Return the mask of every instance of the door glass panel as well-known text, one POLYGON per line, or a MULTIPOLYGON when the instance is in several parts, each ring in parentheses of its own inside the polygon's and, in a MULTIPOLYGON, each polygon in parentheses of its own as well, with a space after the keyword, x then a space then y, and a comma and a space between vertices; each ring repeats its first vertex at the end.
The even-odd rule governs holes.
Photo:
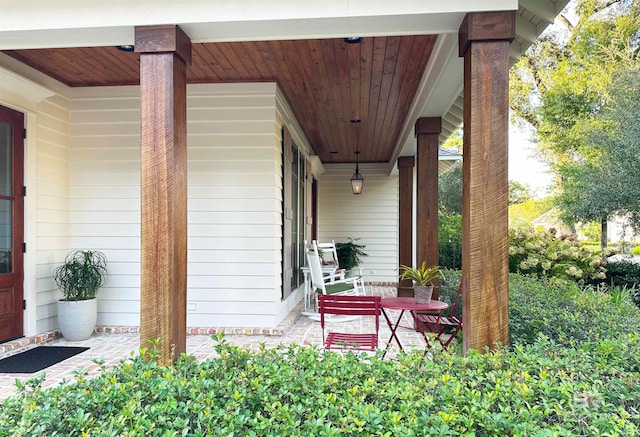
POLYGON ((0 200, 0 274, 5 273, 9 273, 12 271, 11 266, 12 256, 11 258, 12 238, 12 202, 8 200, 0 200))
POLYGON ((4 122, 0 122, 0 196, 12 196, 12 173, 11 169, 12 161, 12 132, 11 125, 4 122))

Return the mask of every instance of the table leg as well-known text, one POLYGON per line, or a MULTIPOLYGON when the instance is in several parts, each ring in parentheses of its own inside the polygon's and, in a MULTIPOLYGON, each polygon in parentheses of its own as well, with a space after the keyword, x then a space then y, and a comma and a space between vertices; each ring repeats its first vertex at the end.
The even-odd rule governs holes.
POLYGON ((400 350, 404 350, 396 334, 396 332, 405 311, 406 310, 401 310, 400 316, 394 326, 392 322, 383 307, 382 312, 391 331, 391 335, 388 340, 382 358, 384 358, 391 343, 394 337, 398 345, 400 350))

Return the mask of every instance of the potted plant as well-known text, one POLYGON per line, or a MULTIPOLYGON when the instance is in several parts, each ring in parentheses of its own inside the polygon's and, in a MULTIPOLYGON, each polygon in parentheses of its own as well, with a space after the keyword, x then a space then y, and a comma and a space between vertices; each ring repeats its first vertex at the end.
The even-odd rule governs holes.
POLYGON ((347 238, 349 241, 345 243, 336 243, 336 248, 338 259, 338 264, 341 269, 345 269, 348 272, 358 266, 362 261, 362 257, 367 256, 367 254, 362 250, 367 246, 355 243, 358 239, 347 238))
POLYGON ((54 270, 54 279, 63 296, 58 302, 58 321, 62 335, 69 341, 78 341, 88 339, 94 331, 97 320, 97 302, 96 295, 99 288, 104 284, 108 277, 108 272, 106 266, 107 260, 103 252, 77 250, 67 254, 65 262, 54 270))
POLYGON ((411 280, 415 283, 414 288, 414 294, 417 303, 430 303, 431 297, 433 290, 433 281, 437 279, 444 278, 439 266, 433 266, 427 267, 424 260, 419 268, 410 267, 404 265, 400 266, 401 275, 401 279, 407 279, 411 280))

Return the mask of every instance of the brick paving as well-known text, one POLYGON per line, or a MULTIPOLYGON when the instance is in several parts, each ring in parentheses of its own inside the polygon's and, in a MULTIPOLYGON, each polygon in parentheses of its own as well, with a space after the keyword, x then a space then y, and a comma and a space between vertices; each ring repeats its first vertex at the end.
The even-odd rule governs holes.
MULTIPOLYGON (((136 328, 100 328, 87 341, 69 342, 58 336, 55 332, 42 335, 35 339, 22 339, 0 346, 0 359, 35 346, 39 343, 61 346, 86 346, 91 349, 34 374, 12 374, 0 373, 0 401, 16 392, 15 379, 25 381, 44 372, 46 376, 43 386, 48 387, 57 385, 64 380, 73 380, 73 370, 83 369, 88 372, 89 377, 97 375, 100 367, 91 361, 97 359, 104 360, 106 366, 113 366, 125 358, 137 353, 139 346, 139 335, 136 328)), ((322 334, 320 323, 300 314, 301 304, 283 322, 279 327, 270 329, 220 328, 189 328, 189 333, 204 332, 208 334, 187 335, 187 352, 200 360, 216 358, 214 349, 215 341, 211 339, 210 334, 218 332, 225 332, 225 338, 231 343, 257 351, 262 343, 269 348, 291 343, 321 346, 322 334), (247 332, 255 335, 236 334, 239 332, 247 332)), ((405 348, 416 347, 424 350, 425 344, 421 334, 412 329, 411 315, 405 314, 398 330, 399 339, 405 348)), ((340 323, 340 330, 344 332, 371 332, 372 318, 359 318, 352 321, 340 323)), ((395 287, 366 286, 367 294, 387 296, 395 296, 395 287)), ((383 348, 391 334, 383 315, 380 324, 380 343, 383 348)), ((396 321, 400 311, 387 311, 392 321, 396 321)), ((389 349, 389 355, 396 353, 398 349, 394 341, 389 349)))

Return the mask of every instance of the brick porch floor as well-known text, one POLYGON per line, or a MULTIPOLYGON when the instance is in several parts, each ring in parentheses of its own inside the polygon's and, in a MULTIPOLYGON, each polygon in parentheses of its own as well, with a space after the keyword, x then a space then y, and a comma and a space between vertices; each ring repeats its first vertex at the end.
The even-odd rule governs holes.
MULTIPOLYGON (((107 366, 113 366, 132 353, 137 353, 139 346, 139 335, 135 333, 121 333, 99 332, 93 334, 89 340, 77 342, 68 342, 62 338, 55 338, 51 335, 38 339, 46 345, 56 345, 89 346, 88 350, 35 374, 10 374, 0 373, 0 401, 16 392, 15 379, 23 381, 42 373, 46 373, 45 387, 58 385, 62 380, 73 380, 73 370, 83 368, 88 371, 90 376, 98 374, 98 366, 92 362, 93 358, 104 360, 107 366)), ((264 330, 252 330, 256 332, 267 332, 272 335, 251 335, 229 334, 235 330, 210 328, 209 331, 226 331, 226 339, 234 344, 257 351, 262 342, 268 347, 274 347, 280 344, 322 345, 322 334, 320 323, 300 314, 301 305, 289 315, 278 329, 264 330)), ((215 358, 216 354, 213 348, 215 342, 207 335, 187 335, 187 352, 201 360, 215 358)), ((403 346, 424 348, 424 340, 420 334, 413 330, 411 317, 406 313, 397 332, 403 346)), ((363 318, 354 321, 339 323, 346 332, 370 331, 369 327, 373 322, 363 318)), ((395 296, 395 287, 366 286, 367 294, 387 296, 395 296)), ((14 343, 17 348, 0 353, 0 359, 38 345, 28 344, 24 339, 14 343)), ((381 316, 380 342, 384 347, 390 335, 385 319, 381 316)), ((399 315, 399 311, 387 311, 390 317, 394 322, 399 315)), ((389 350, 391 354, 399 349, 394 342, 389 350)), ((7 347, 0 346, 0 351, 10 349, 7 347)), ((246 332, 241 329, 234 332, 246 332)))

